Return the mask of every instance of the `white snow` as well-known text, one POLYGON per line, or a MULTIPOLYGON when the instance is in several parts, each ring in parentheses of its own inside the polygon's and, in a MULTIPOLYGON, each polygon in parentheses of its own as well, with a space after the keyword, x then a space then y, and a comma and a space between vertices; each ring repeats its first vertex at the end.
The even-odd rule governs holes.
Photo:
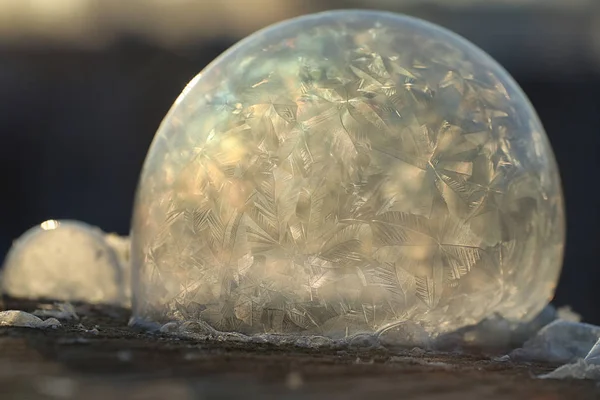
POLYGON ((82 301, 95 304, 108 304, 129 306, 131 297, 130 293, 129 242, 127 238, 122 238, 112 234, 106 235, 99 229, 78 221, 60 221, 50 220, 32 228, 15 241, 6 258, 2 272, 1 287, 3 292, 13 297, 35 299, 49 299, 61 301, 82 301))
POLYGON ((549 379, 563 379, 567 378, 600 380, 600 338, 599 338, 584 359, 579 358, 576 362, 564 365, 547 374, 540 376, 540 378, 549 379))
POLYGON ((540 376, 540 378, 549 379, 562 379, 567 378, 600 380, 600 338, 592 348, 584 359, 579 359, 574 363, 564 365, 547 374, 540 376))
POLYGON ((31 328, 39 328, 43 329, 48 328, 56 328, 62 325, 60 323, 56 318, 50 318, 46 320, 43 320, 32 314, 25 312, 16 310, 0 311, 0 326, 22 327, 31 328))
POLYGON ((584 323, 561 320, 556 320, 541 329, 536 335, 526 342, 522 348, 515 350, 511 353, 511 358, 515 359, 554 362, 564 362, 566 363, 575 361, 586 356, 600 337, 600 327, 584 323))
MULTIPOLYGON (((600 326, 575 321, 579 319, 576 313, 570 312, 563 316, 571 320, 558 319, 542 328, 539 332, 524 344, 522 348, 514 350, 510 355, 510 359, 532 361, 559 362, 566 363, 550 373, 538 376, 543 379, 591 379, 600 381, 600 326)), ((559 311, 558 316, 562 316, 559 311)))
POLYGON ((104 238, 107 245, 111 247, 117 257, 120 266, 121 274, 121 286, 123 290, 125 298, 125 305, 130 305, 131 299, 131 261, 130 257, 131 247, 131 239, 127 236, 122 236, 112 233, 104 234, 104 238))
POLYGON ((574 363, 564 365, 547 374, 541 375, 538 378, 547 379, 585 379, 600 380, 600 365, 589 363, 583 359, 579 359, 574 363))

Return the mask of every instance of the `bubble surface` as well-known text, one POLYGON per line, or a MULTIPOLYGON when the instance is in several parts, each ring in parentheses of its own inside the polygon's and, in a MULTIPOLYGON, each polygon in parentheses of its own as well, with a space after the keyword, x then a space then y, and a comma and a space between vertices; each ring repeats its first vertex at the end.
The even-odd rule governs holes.
POLYGON ((533 107, 512 78, 490 57, 458 35, 426 22, 396 14, 362 11, 334 11, 289 20, 253 34, 220 56, 187 86, 160 126, 146 159, 136 199, 132 231, 132 260, 134 271, 134 316, 141 321, 202 321, 224 332, 323 335, 333 338, 384 331, 409 320, 429 334, 447 332, 498 314, 510 320, 524 321, 534 317, 551 299, 561 269, 564 238, 564 211, 558 171, 547 137, 533 107))

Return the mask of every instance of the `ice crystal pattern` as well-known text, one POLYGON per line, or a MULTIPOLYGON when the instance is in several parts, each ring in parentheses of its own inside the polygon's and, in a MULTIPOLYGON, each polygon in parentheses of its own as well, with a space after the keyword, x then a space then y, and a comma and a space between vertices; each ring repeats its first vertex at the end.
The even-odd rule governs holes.
POLYGON ((552 296, 561 265, 564 230, 562 197, 557 169, 549 143, 532 106, 509 75, 487 55, 457 35, 423 21, 388 13, 340 11, 308 16, 279 24, 250 36, 213 62, 187 86, 159 128, 143 168, 134 214, 132 259, 135 271, 134 312, 138 319, 162 322, 173 320, 202 320, 221 331, 320 334, 336 337, 363 332, 377 332, 404 321, 417 322, 433 334, 457 328, 497 313, 509 319, 526 320, 542 309, 552 296))

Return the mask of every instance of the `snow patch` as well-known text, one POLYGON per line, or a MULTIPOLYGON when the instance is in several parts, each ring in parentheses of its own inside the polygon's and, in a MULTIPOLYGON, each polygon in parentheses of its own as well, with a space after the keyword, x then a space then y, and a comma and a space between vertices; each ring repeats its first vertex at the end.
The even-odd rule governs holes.
POLYGON ((522 348, 514 350, 510 355, 512 359, 519 360, 553 362, 561 362, 566 363, 575 361, 581 358, 585 358, 600 337, 600 327, 584 323, 561 320, 556 320, 541 329, 536 335, 526 342, 522 348))
POLYGON ((56 318, 51 318, 44 320, 32 314, 22 311, 16 310, 0 311, 0 326, 20 327, 44 329, 49 328, 57 328, 61 326, 61 324, 56 318))
POLYGON ((82 301, 94 304, 107 304, 123 306, 129 306, 131 297, 129 255, 129 239, 120 237, 113 234, 106 235, 98 228, 76 221, 63 221, 49 220, 29 230, 15 241, 5 260, 1 280, 1 290, 6 294, 16 298, 39 299, 49 299, 61 301, 82 301))
POLYGON ((564 365, 547 374, 541 375, 538 378, 545 379, 583 379, 600 380, 600 365, 589 363, 583 359, 579 359, 574 363, 564 365))

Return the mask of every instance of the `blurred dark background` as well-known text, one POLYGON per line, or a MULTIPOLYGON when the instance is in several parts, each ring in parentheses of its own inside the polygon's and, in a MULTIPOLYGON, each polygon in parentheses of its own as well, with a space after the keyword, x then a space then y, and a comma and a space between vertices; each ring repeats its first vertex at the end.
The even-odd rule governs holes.
POLYGON ((568 214, 568 239, 563 273, 554 302, 558 306, 569 305, 589 322, 600 324, 600 236, 599 232, 600 182, 600 3, 592 0, 455 0, 449 1, 337 0, 37 0, 22 1, 0 0, 0 231, 0 262, 14 239, 30 227, 50 218, 80 219, 109 231, 127 235, 137 178, 147 150, 160 121, 187 82, 209 62, 236 41, 265 25, 298 15, 335 8, 380 8, 421 17, 456 31, 489 52, 514 76, 535 105, 554 147, 562 175, 568 214))

